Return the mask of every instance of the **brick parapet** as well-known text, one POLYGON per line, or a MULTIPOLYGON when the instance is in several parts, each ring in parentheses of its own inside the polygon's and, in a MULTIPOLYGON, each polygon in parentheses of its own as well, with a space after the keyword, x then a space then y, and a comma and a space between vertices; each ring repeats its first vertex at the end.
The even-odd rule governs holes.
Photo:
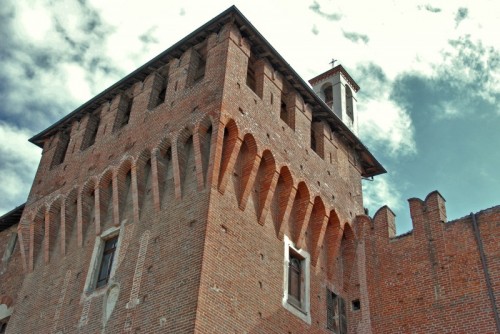
MULTIPOLYGON (((375 333, 389 333, 398 328, 411 332, 441 333, 445 331, 461 332, 494 332, 493 310, 490 304, 477 242, 473 232, 472 221, 470 216, 447 222, 444 198, 436 191, 429 194, 424 201, 414 198, 409 200, 414 230, 401 236, 393 236, 394 215, 387 206, 382 208, 371 219, 365 216, 357 217, 357 223, 363 232, 359 235, 365 246, 367 275, 372 278, 368 282, 368 298, 370 302, 371 322, 375 333), (432 323, 427 322, 431 317, 432 323)), ((485 245, 488 270, 493 282, 498 286, 500 274, 495 254, 498 250, 498 240, 500 233, 497 226, 500 216, 500 206, 476 214, 481 231, 482 241, 485 245)))

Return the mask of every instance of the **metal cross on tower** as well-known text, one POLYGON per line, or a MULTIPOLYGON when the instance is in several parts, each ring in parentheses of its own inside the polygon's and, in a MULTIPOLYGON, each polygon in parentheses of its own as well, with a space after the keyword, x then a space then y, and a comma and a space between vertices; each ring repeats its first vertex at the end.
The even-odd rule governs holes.
POLYGON ((335 63, 337 60, 332 58, 331 62, 330 63, 333 69, 334 65, 335 67, 335 63))

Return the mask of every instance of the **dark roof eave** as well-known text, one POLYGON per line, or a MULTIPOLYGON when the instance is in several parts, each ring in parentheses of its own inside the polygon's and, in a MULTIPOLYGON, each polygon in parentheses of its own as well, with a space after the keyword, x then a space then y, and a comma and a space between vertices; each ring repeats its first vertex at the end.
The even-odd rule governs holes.
POLYGON ((19 223, 21 217, 26 203, 23 203, 0 217, 0 232, 1 232, 14 225, 18 223, 19 223))

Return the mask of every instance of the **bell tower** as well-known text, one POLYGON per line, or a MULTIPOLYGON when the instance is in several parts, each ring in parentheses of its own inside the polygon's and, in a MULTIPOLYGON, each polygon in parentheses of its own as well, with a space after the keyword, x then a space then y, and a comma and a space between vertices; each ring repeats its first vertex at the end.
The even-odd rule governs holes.
POLYGON ((359 91, 359 87, 356 83, 342 66, 343 65, 338 65, 310 80, 309 81, 314 91, 351 130, 354 134, 358 135, 357 109, 356 106, 357 99, 355 94, 359 91))

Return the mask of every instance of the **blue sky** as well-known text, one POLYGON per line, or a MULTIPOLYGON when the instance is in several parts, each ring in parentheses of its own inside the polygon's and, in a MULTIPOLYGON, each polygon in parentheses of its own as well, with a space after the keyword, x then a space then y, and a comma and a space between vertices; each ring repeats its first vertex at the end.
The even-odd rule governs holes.
POLYGON ((455 219, 476 211, 500 204, 500 148, 500 52, 497 33, 500 29, 500 3, 493 1, 377 1, 227 1, 194 1, 176 2, 166 1, 86 0, 57 2, 46 0, 5 1, 0 8, 0 186, 0 215, 26 201, 41 151, 27 140, 230 6, 234 3, 275 48, 306 81, 328 69, 330 60, 334 57, 346 68, 361 87, 358 97, 360 138, 389 172, 370 181, 364 181, 364 200, 372 215, 380 206, 387 204, 397 214, 398 234, 411 229, 407 199, 413 197, 424 198, 432 190, 439 190, 446 199, 449 219, 455 219))

